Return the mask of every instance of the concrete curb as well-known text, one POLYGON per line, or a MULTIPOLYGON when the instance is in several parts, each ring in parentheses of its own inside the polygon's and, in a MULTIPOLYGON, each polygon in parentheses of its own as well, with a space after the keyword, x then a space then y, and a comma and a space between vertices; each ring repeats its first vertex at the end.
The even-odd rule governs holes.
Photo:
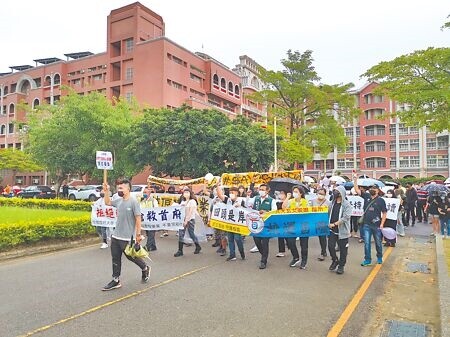
POLYGON ((450 280, 447 266, 444 253, 443 240, 441 235, 437 235, 436 238, 437 272, 440 302, 441 324, 441 337, 450 336, 450 280))
POLYGON ((34 255, 41 254, 68 249, 81 247, 91 245, 96 243, 100 244, 100 240, 97 236, 91 235, 93 236, 89 236, 74 240, 69 240, 57 242, 47 242, 37 243, 32 245, 26 246, 21 246, 12 250, 0 253, 0 262, 34 255))

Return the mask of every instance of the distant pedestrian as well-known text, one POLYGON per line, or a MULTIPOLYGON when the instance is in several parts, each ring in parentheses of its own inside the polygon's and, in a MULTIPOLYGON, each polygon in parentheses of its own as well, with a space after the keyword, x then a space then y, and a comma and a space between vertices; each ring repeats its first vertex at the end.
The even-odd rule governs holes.
MULTIPOLYGON (((317 197, 314 199, 310 201, 310 205, 314 207, 318 207, 323 206, 329 207, 330 203, 327 198, 327 192, 325 188, 319 188, 317 191, 317 197)), ((319 261, 324 261, 327 255, 327 236, 323 235, 319 237, 319 241, 321 249, 321 252, 319 257, 318 258, 319 261)))
MULTIPOLYGON (((390 228, 394 230, 396 235, 397 231, 397 226, 398 220, 396 219, 389 219, 387 217, 384 226, 384 228, 390 228)), ((395 238, 389 238, 385 236, 387 235, 382 235, 384 236, 385 244, 386 247, 395 247, 397 240, 397 239, 395 234, 395 238)), ((384 196, 386 198, 394 198, 394 190, 390 189, 392 190, 388 190, 384 196)))
MULTIPOLYGON (((121 262, 122 254, 133 236, 138 245, 141 240, 141 215, 140 206, 136 198, 132 198, 130 194, 131 188, 131 182, 125 179, 118 182, 117 189, 118 198, 112 201, 110 200, 109 186, 104 183, 103 186, 105 204, 109 206, 111 205, 117 208, 117 220, 116 227, 112 235, 111 244, 112 265, 113 273, 111 282, 104 286, 102 290, 106 291, 115 289, 121 287, 120 277, 121 273, 121 262)), ((141 269, 142 275, 141 281, 145 283, 149 281, 151 268, 147 265, 143 259, 131 257, 125 254, 126 258, 136 264, 141 269)))
POLYGON ((439 217, 440 213, 439 214, 438 208, 441 206, 442 200, 440 196, 438 191, 431 191, 428 199, 426 207, 430 217, 431 217, 432 221, 433 233, 432 231, 431 235, 436 236, 439 232, 440 234, 440 221, 439 217))
POLYGON ((406 203, 405 207, 406 215, 406 222, 405 226, 409 226, 410 222, 410 218, 411 220, 411 226, 415 225, 416 216, 415 212, 416 210, 416 206, 418 198, 416 189, 413 187, 411 183, 407 183, 406 186, 406 203))
POLYGON ((63 199, 68 199, 69 193, 69 187, 65 181, 62 187, 62 195, 63 199))
MULTIPOLYGON (((143 192, 143 196, 139 206, 142 208, 148 208, 146 209, 157 207, 159 206, 158 203, 157 199, 153 196, 154 190, 155 192, 154 187, 146 187, 143 192)), ((155 251, 157 250, 155 237, 156 231, 154 230, 147 230, 145 231, 147 236, 146 246, 145 246, 148 251, 155 251)))

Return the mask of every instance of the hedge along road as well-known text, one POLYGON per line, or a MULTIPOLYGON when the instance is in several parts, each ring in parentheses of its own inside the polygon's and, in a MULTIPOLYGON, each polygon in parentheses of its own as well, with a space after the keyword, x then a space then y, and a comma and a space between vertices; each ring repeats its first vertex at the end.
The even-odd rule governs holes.
MULTIPOLYGON (((0 315, 1 336, 29 335, 52 336, 142 335, 146 333, 155 336, 325 336, 331 331, 336 335, 336 325, 345 324, 346 319, 340 318, 345 310, 349 314, 348 303, 356 307, 364 292, 358 291, 373 269, 359 267, 363 248, 355 239, 351 239, 348 262, 345 274, 340 276, 328 271, 330 261, 320 262, 315 259, 320 251, 317 238, 311 238, 308 271, 288 267, 290 257, 276 258, 277 240, 271 240, 269 263, 266 270, 258 270, 259 254, 247 254, 247 261, 224 262, 225 258, 217 255, 214 248, 205 243, 201 254, 193 255, 193 248, 185 248, 185 256, 177 259, 172 256, 178 244, 173 233, 167 238, 157 239, 158 249, 152 256, 153 268, 150 284, 140 284, 140 272, 135 265, 123 258, 122 288, 109 292, 99 291, 110 280, 111 270, 110 251, 98 249, 99 245, 0 263, 1 300, 0 315)), ((247 252, 253 245, 252 238, 247 238, 245 248, 247 252)))

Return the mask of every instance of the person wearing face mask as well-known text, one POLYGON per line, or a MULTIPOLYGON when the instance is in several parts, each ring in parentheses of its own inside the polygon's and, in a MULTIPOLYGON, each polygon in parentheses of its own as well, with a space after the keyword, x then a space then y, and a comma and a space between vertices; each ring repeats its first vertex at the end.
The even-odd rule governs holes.
MULTIPOLYGON (((226 261, 236 261, 235 244, 236 243, 242 260, 245 260, 245 254, 243 244, 242 236, 239 234, 231 232, 227 232, 228 244, 229 249, 230 253, 226 261)), ((226 196, 223 191, 220 185, 217 189, 217 194, 219 199, 226 204, 230 204, 236 207, 245 207, 245 201, 242 197, 238 197, 239 189, 236 187, 231 187, 229 190, 229 196, 226 196)))
MULTIPOLYGON (((286 246, 287 244, 288 238, 280 237, 278 239, 278 252, 276 256, 277 257, 285 257, 286 246)), ((279 191, 279 193, 276 199, 277 204, 277 208, 278 210, 282 209, 282 205, 287 198, 287 193, 284 191, 279 191)))
MULTIPOLYGON (((153 188, 148 188, 148 187, 144 189, 144 190, 141 202, 140 203, 141 208, 151 208, 158 207, 158 201, 153 196, 154 191, 153 188)), ((146 232, 147 238, 146 246, 145 246, 148 251, 155 251, 157 250, 155 237, 156 231, 147 230, 146 232)))
MULTIPOLYGON (((270 187, 266 184, 261 184, 259 187, 259 195, 255 197, 252 203, 252 208, 262 214, 266 212, 273 211, 277 210, 276 200, 269 196, 270 187)), ((261 260, 260 264, 259 269, 265 269, 267 265, 267 260, 269 252, 269 238, 253 236, 254 241, 257 248, 261 255, 261 260)))
POLYGON ((381 230, 386 222, 387 211, 386 204, 383 198, 379 197, 379 187, 376 185, 370 186, 368 194, 367 192, 362 193, 357 185, 357 177, 355 174, 354 179, 354 186, 355 190, 364 200, 364 210, 362 228, 364 243, 364 259, 360 266, 368 266, 372 264, 371 255, 371 236, 373 235, 375 241, 375 245, 377 253, 377 263, 382 265, 382 237, 381 230))
MULTIPOLYGON (((112 235, 111 242, 112 268, 113 270, 112 281, 102 288, 103 292, 122 287, 119 279, 121 272, 121 258, 124 251, 131 238, 135 239, 136 244, 140 244, 141 238, 141 213, 140 206, 136 198, 132 198, 130 194, 131 188, 131 184, 130 180, 125 179, 118 182, 117 189, 119 198, 111 201, 109 194, 109 187, 105 182, 103 185, 103 190, 105 194, 104 199, 106 205, 116 207, 117 211, 117 220, 115 229, 112 235)), ((136 264, 142 270, 142 282, 145 283, 149 281, 151 269, 142 258, 131 257, 125 254, 126 258, 136 264)))
MULTIPOLYGON (((327 192, 325 188, 319 188, 317 191, 317 197, 309 202, 310 206, 316 207, 319 206, 325 206, 329 207, 330 203, 327 199, 327 192)), ((321 249, 321 253, 319 257, 318 258, 319 261, 324 261, 327 255, 327 236, 319 236, 319 241, 321 249)))
MULTIPOLYGON (((100 247, 100 249, 105 249, 109 247, 108 244, 107 239, 108 241, 108 236, 107 234, 108 228, 106 227, 97 226, 96 229, 97 234, 98 234, 102 241, 102 243, 100 247)), ((105 194, 102 190, 102 192, 100 192, 100 198, 94 203, 93 207, 97 207, 102 208, 106 205, 105 204, 104 198, 105 194)))
MULTIPOLYGON (((289 265, 291 267, 295 267, 300 263, 300 269, 306 269, 307 260, 308 254, 308 249, 309 237, 300 237, 301 259, 301 263, 298 250, 296 244, 296 238, 290 237, 292 238, 288 238, 288 247, 290 250, 293 258, 289 265)), ((297 208, 308 207, 308 202, 305 198, 305 193, 303 189, 298 186, 294 186, 292 190, 292 198, 286 200, 283 204, 283 209, 287 208, 291 208, 293 209, 297 208)))
POLYGON ((183 251, 185 231, 187 230, 190 237, 193 241, 196 247, 194 253, 195 254, 199 254, 201 250, 201 246, 199 245, 198 240, 194 232, 195 226, 195 215, 197 211, 197 204, 194 193, 187 187, 184 187, 180 205, 186 207, 184 223, 183 224, 184 228, 179 230, 179 236, 178 251, 174 255, 174 257, 178 257, 183 256, 183 251))
MULTIPOLYGON (((384 226, 384 228, 391 228, 396 231, 397 231, 397 224, 398 220, 388 219, 386 219, 384 226)), ((385 242, 384 246, 387 247, 395 247, 397 239, 396 238, 392 239, 388 239, 385 235, 384 237, 385 242)), ((394 190, 390 189, 392 190, 388 190, 384 196, 384 198, 394 198, 394 190)))
POLYGON ((333 271, 337 269, 336 274, 343 274, 346 262, 349 244, 348 240, 351 235, 350 232, 350 219, 352 211, 352 207, 346 196, 345 188, 342 186, 338 186, 333 191, 333 199, 328 211, 330 234, 328 243, 328 247, 332 261, 332 262, 328 270, 333 271), (340 256, 338 260, 336 252, 336 242, 339 248, 340 256))

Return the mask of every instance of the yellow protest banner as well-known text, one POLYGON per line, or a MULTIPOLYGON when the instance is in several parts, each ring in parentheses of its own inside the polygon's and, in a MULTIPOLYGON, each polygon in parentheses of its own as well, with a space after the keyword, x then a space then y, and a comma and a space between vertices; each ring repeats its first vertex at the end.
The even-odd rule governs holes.
POLYGON ((256 186, 269 183, 272 179, 277 178, 289 178, 301 181, 303 180, 303 170, 291 170, 293 171, 273 172, 258 172, 236 173, 224 173, 221 177, 222 186, 227 187, 238 186, 242 185, 247 188, 253 182, 256 186))
POLYGON ((149 183, 154 183, 166 185, 170 185, 183 186, 203 184, 208 183, 208 185, 212 185, 217 184, 218 178, 219 177, 214 177, 212 181, 207 183, 204 177, 193 179, 186 180, 168 179, 157 177, 150 175, 147 179, 148 184, 149 183))

